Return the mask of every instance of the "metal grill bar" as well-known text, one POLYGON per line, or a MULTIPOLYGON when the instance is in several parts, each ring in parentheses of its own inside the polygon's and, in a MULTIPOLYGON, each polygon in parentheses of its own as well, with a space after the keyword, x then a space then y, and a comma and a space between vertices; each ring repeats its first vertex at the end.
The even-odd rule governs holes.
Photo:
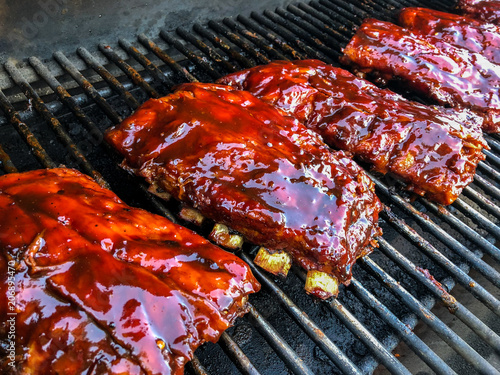
POLYGON ((160 96, 156 90, 147 83, 137 71, 131 66, 122 59, 119 56, 109 45, 103 44, 99 44, 99 49, 108 59, 116 64, 132 81, 136 85, 140 87, 145 90, 150 97, 157 98, 160 96))
MULTIPOLYGON (((318 33, 314 28, 310 26, 306 23, 299 19, 290 16, 290 20, 296 24, 299 28, 294 29, 293 32, 301 39, 305 41, 308 45, 312 45, 321 51, 324 55, 323 62, 327 56, 338 58, 341 54, 337 51, 332 49, 326 45, 316 37, 316 38, 311 37, 310 33, 316 36, 322 35, 322 33, 318 33)), ((285 28, 290 30, 289 23, 282 15, 279 15, 270 11, 264 11, 264 15, 270 20, 279 24, 285 28)), ((336 44, 332 42, 333 46, 336 44)), ((332 61, 329 57, 328 60, 332 61)))
MULTIPOLYGON (((144 46, 150 50, 159 58, 165 63, 173 69, 176 73, 180 74, 186 78, 189 82, 193 82, 198 81, 188 71, 167 54, 152 41, 143 34, 140 34, 138 39, 144 46)), ((136 49, 134 50, 130 44, 130 50, 134 51, 134 57, 137 56, 138 57, 142 54, 136 49)), ((162 74, 158 74, 154 77, 161 78, 162 74)), ((141 61, 145 59, 145 57, 140 57, 141 61)), ((157 71, 160 69, 156 68, 155 71, 157 71)), ((171 87, 171 85, 168 86, 171 87)))
POLYGON ((347 4, 345 1, 329 0, 319 0, 320 4, 326 7, 330 10, 329 15, 333 18, 340 16, 350 21, 354 24, 358 23, 360 24, 362 20, 370 16, 377 18, 381 15, 372 7, 367 2, 364 6, 365 9, 361 9, 356 5, 352 3, 347 4), (355 15, 358 18, 354 18, 355 15))
POLYGON ((44 64, 36 57, 31 57, 28 61, 38 74, 47 82, 50 87, 58 96, 63 103, 67 105, 80 122, 85 126, 94 144, 100 144, 103 139, 103 134, 79 106, 76 101, 50 72, 44 64))
POLYGON ((160 36, 168 43, 187 56, 199 66, 204 70, 208 72, 214 78, 218 76, 218 73, 214 70, 212 66, 206 62, 206 60, 196 54, 192 52, 176 39, 171 37, 168 33, 162 30, 160 36))
POLYGON ((292 41, 293 44, 311 58, 319 59, 323 61, 331 63, 332 61, 331 59, 322 53, 313 49, 307 44, 303 42, 300 38, 297 38, 285 28, 263 16, 257 13, 253 12, 250 16, 256 21, 262 25, 268 28, 278 35, 282 36, 286 40, 292 41))
MULTIPOLYGON (((85 126, 96 145, 97 144, 102 144, 103 134, 86 114, 74 99, 41 62, 35 57, 33 57, 28 60, 35 70, 49 85, 52 89, 59 97, 63 103, 67 105, 81 123, 85 126)), ((144 184, 140 184, 139 186, 142 192, 158 211, 164 216, 175 222, 175 218, 169 210, 154 196, 150 194, 144 184)), ((104 146, 109 155, 116 157, 114 151, 110 149, 106 142, 104 146)), ((100 99, 104 99, 98 94, 100 99)))
POLYGON ((274 45, 279 46, 283 52, 285 54, 295 59, 304 59, 306 56, 300 53, 291 47, 277 35, 274 33, 265 29, 253 20, 244 16, 240 15, 237 18, 237 20, 247 27, 248 27, 268 40, 274 45))
POLYGON ((385 272, 372 260, 369 257, 361 258, 360 264, 371 273, 390 290, 400 297, 403 302, 421 319, 439 335, 445 342, 465 359, 482 374, 500 374, 487 360, 482 357, 464 341, 459 337, 431 312, 419 301, 414 297, 395 280, 385 272))
POLYGON ((480 176, 476 174, 474 178, 474 185, 476 185, 486 192, 495 199, 498 200, 500 199, 500 190, 493 185, 485 179, 480 176))
POLYGON ((56 61, 60 64, 63 69, 70 74, 72 78, 76 81, 89 97, 93 99, 110 119, 115 124, 120 123, 122 119, 109 103, 105 100, 93 86, 79 71, 63 53, 58 51, 54 53, 54 57, 56 61))
POLYGON ((214 49, 202 41, 198 39, 190 32, 184 28, 180 27, 176 29, 176 33, 185 40, 189 42, 195 46, 217 63, 223 66, 223 69, 227 72, 234 72, 239 69, 237 65, 225 59, 214 49))
POLYGON ((251 61, 236 51, 226 43, 223 40, 210 30, 196 23, 193 28, 197 33, 211 41, 214 45, 219 47, 231 58, 237 61, 240 65, 245 67, 253 65, 251 61))
MULTIPOLYGON (((229 30, 223 25, 219 23, 213 21, 209 21, 208 25, 217 32, 223 35, 236 45, 239 46, 252 55, 255 60, 262 64, 268 64, 271 60, 263 55, 263 54, 259 52, 248 44, 245 40, 229 30)), ((221 75, 218 72, 217 77, 221 75)))
POLYGON ((432 370, 439 374, 455 374, 455 372, 433 351, 417 336, 414 333, 407 325, 403 323, 384 305, 374 296, 359 282, 353 276, 349 290, 353 291, 362 301, 379 315, 400 337, 432 370))
POLYGON ((483 209, 494 215, 500 220, 500 209, 494 202, 489 199, 485 197, 469 186, 467 186, 463 191, 464 195, 471 199, 483 209))
MULTIPOLYGON (((324 301, 344 325, 369 348, 385 367, 392 373, 407 373, 407 369, 397 360, 395 356, 388 351, 359 321, 352 313, 335 298, 332 298, 327 301, 324 301)), ((305 283, 306 277, 305 271, 294 269, 295 272, 305 283)))
POLYGON ((500 314, 500 302, 456 265, 448 259, 436 249, 427 241, 420 236, 411 228, 389 210, 384 210, 382 217, 388 221, 395 229, 401 233, 413 243, 425 254, 444 269, 451 275, 469 292, 486 306, 498 315, 500 314))
POLYGON ((308 24, 313 25, 316 31, 313 35, 324 36, 327 40, 331 40, 330 37, 334 37, 333 38, 332 42, 336 44, 341 43, 347 43, 349 39, 346 32, 342 32, 346 27, 338 23, 330 26, 328 23, 321 22, 318 18, 319 17, 317 11, 316 13, 312 7, 305 8, 310 11, 313 15, 318 16, 314 17, 298 7, 290 4, 287 8, 292 14, 289 14, 284 11, 280 9, 277 10, 280 15, 281 11, 285 17, 289 19, 295 19, 299 20, 296 16, 306 21, 300 21, 301 24, 308 24), (293 13, 296 17, 292 16, 293 13))
MULTIPOLYGON (((223 21, 227 26, 243 35, 247 39, 253 42, 257 46, 261 49, 265 51, 268 56, 270 56, 270 60, 286 60, 286 57, 277 50, 270 46, 268 42, 257 34, 251 32, 240 25, 232 19, 226 17, 223 21)), ((263 56, 262 54, 259 55, 263 56)))
POLYGON ((14 165, 8 154, 4 151, 4 150, 0 143, 0 166, 1 164, 3 170, 7 173, 13 173, 17 172, 17 168, 14 165))
POLYGON ((258 331, 273 348, 289 369, 293 371, 294 374, 301 375, 312 375, 313 373, 304 363, 279 334, 262 316, 251 304, 249 312, 251 320, 258 331))
POLYGON ((496 238, 500 238, 500 228, 492 222, 461 199, 459 198, 454 202, 453 206, 459 208, 465 215, 470 217, 474 219, 478 223, 489 232, 495 236, 496 238))
POLYGON ((379 240, 380 249, 386 256, 392 260, 417 280, 427 287, 447 307, 450 312, 456 316, 499 353, 500 351, 500 337, 485 324, 474 315, 464 306, 445 290, 442 284, 441 284, 424 272, 427 271, 418 267, 406 258, 385 240, 381 237, 379 240))
POLYGON ((135 99, 131 93, 127 91, 119 81, 110 73, 83 47, 79 47, 77 51, 80 56, 86 63, 89 66, 97 72, 124 100, 133 110, 139 107, 139 102, 135 99))
MULTIPOLYGON (((451 249, 469 262, 472 266, 496 285, 500 285, 500 280, 498 272, 479 258, 467 248, 440 227, 430 220, 428 216, 423 214, 417 210, 410 204, 405 201, 400 197, 391 193, 388 188, 377 179, 372 176, 370 176, 379 190, 384 196, 388 197, 401 208, 410 214, 419 224, 451 249)), ((445 258, 433 257, 433 259, 446 269, 450 271, 454 269, 454 264, 445 258)), ((429 253, 434 256, 438 253, 429 253)), ((456 271, 460 270, 457 266, 456 271)), ((455 273, 456 276, 460 273, 455 273)), ((433 205, 437 209, 437 206, 433 205)))
POLYGON ((235 341, 225 332, 220 336, 219 344, 228 355, 232 359, 236 359, 234 362, 237 367, 243 374, 248 375, 258 375, 260 374, 247 357, 235 341))
POLYGON ((24 77, 11 62, 7 62, 4 66, 7 71, 14 81, 20 86, 27 98, 31 100, 35 108, 52 128, 62 142, 78 164, 82 167, 84 171, 95 179, 101 186, 105 187, 109 186, 98 172, 94 170, 81 151, 72 141, 71 138, 62 126, 62 125, 50 112, 33 88, 32 88, 24 77))
POLYGON ((10 122, 28 145, 35 156, 45 168, 52 168, 56 167, 56 163, 52 160, 45 150, 41 145, 38 140, 26 124, 22 122, 19 115, 7 98, 4 93, 0 90, 0 105, 3 111, 7 116, 10 122))
POLYGON ((486 161, 491 164, 495 164, 497 166, 495 167, 500 167, 500 157, 499 157, 488 150, 483 150, 484 154, 487 156, 486 161))
POLYGON ((478 166, 477 170, 483 173, 485 173, 489 176, 494 179, 498 182, 500 181, 500 173, 495 169, 489 165, 483 162, 481 162, 478 166))
MULTIPOLYGON (((427 201, 421 200, 424 206, 425 206, 438 217, 445 220, 450 224, 458 231, 464 234, 469 239, 478 245, 483 250, 492 257, 497 260, 500 260, 500 250, 476 232, 464 224, 447 210, 442 207, 427 201)), ((476 267, 481 268, 484 270, 488 270, 488 272, 494 279, 500 277, 499 273, 495 272, 491 269, 474 254, 467 249, 464 249, 467 251, 461 251, 460 255, 467 259, 472 264, 476 267)), ((500 287, 500 282, 497 281, 498 286, 500 287)))
POLYGON ((151 75, 151 76, 162 84, 168 87, 173 87, 173 82, 169 79, 166 76, 160 69, 147 58, 142 54, 129 42, 127 40, 121 39, 119 42, 120 46, 125 50, 143 66, 151 75))
POLYGON ((291 299, 266 275, 256 267, 251 259, 246 253, 242 253, 240 257, 249 264, 253 273, 258 279, 261 284, 268 288, 284 307, 286 312, 297 322, 302 329, 345 374, 362 374, 359 369, 321 330, 313 321, 309 319, 305 313, 293 303, 291 299))
POLYGON ((494 152, 499 153, 500 151, 500 142, 497 137, 499 137, 497 135, 493 134, 483 134, 483 135, 489 146, 494 152))

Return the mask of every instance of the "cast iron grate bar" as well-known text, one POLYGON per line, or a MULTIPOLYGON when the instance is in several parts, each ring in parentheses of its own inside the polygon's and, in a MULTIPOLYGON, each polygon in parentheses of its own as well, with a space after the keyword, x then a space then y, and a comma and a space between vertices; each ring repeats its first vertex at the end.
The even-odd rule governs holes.
MULTIPOLYGON (((143 45, 150 50, 159 58, 165 63, 169 66, 178 74, 184 76, 187 81, 191 82, 195 82, 197 80, 189 72, 176 61, 162 50, 162 49, 145 35, 141 33, 138 38, 143 45)), ((147 61, 145 57, 135 48, 127 41, 126 48, 133 52, 133 56, 137 58, 140 61, 147 61)), ((154 66, 154 64, 150 62, 150 67, 151 65, 156 73, 160 71, 158 67, 154 66)), ((162 77, 162 74, 155 74, 155 77, 160 78, 162 77)), ((162 83, 166 84, 165 83, 162 79, 162 83)), ((125 44, 125 41, 121 42, 125 44)), ((171 87, 171 84, 168 86, 171 87)))
POLYGON ((205 54, 207 55, 214 61, 223 67, 226 72, 234 72, 239 70, 238 66, 231 61, 225 59, 214 49, 204 42, 194 36, 192 32, 190 32, 182 27, 176 28, 176 33, 182 38, 192 44, 205 54))
MULTIPOLYGON (((214 30, 218 33, 223 35, 229 40, 236 45, 240 47, 249 53, 254 59, 256 61, 261 64, 266 64, 272 61, 257 50, 249 45, 245 40, 229 30, 223 25, 219 23, 213 21, 209 21, 208 26, 214 30)), ((217 73, 217 77, 221 74, 217 73)))
POLYGON ((381 252, 408 272, 413 277, 423 284, 436 295, 448 309, 452 313, 465 323, 470 328, 498 352, 500 352, 500 337, 484 323, 474 315, 464 306, 445 290, 442 284, 430 278, 426 274, 426 270, 419 268, 400 253, 384 239, 380 237, 379 242, 381 252))
POLYGON ((261 49, 265 51, 269 56, 269 60, 286 60, 287 58, 277 50, 272 47, 264 38, 256 34, 251 32, 240 25, 233 20, 229 18, 225 18, 223 21, 225 25, 243 35, 244 37, 252 42, 261 49))
POLYGON ((54 53, 54 58, 68 74, 74 79, 90 98, 94 100, 104 112, 111 121, 115 124, 121 123, 122 119, 109 103, 105 100, 93 86, 80 72, 74 65, 62 52, 59 51, 54 53))
POLYGON ((123 85, 92 56, 89 51, 82 47, 77 48, 77 52, 80 56, 86 63, 89 66, 97 72, 124 100, 130 107, 134 109, 138 108, 140 104, 134 96, 123 87, 123 85))
POLYGON ((431 328, 451 347, 465 359, 477 370, 483 374, 500 374, 486 359, 482 357, 463 340, 458 336, 421 303, 421 302, 414 297, 393 278, 385 272, 372 260, 368 256, 361 259, 360 263, 362 267, 377 277, 380 282, 387 286, 388 289, 398 295, 407 306, 411 307, 414 313, 431 328))
POLYGON ((140 87, 145 90, 150 97, 156 98, 160 97, 159 93, 147 82, 143 79, 141 75, 131 66, 121 58, 119 56, 108 44, 99 44, 99 49, 107 58, 118 66, 132 81, 135 85, 140 87))
POLYGON ((56 167, 56 163, 52 159, 41 145, 38 140, 26 124, 21 120, 19 115, 7 98, 4 93, 0 90, 0 105, 3 111, 8 117, 9 121, 24 140, 31 150, 35 157, 39 160, 41 165, 46 168, 52 168, 56 167))
POLYGON ((364 303, 377 313, 398 335, 432 370, 439 374, 454 374, 455 372, 433 351, 405 324, 395 315, 371 293, 353 276, 349 290, 354 292, 357 297, 361 299, 364 303))
POLYGON ((475 190, 468 186, 463 191, 464 195, 466 196, 477 204, 483 209, 490 212, 491 214, 495 215, 497 219, 500 219, 500 208, 491 200, 485 197, 479 193, 475 190))
POLYGON ((250 306, 249 315, 250 315, 250 319, 259 332, 273 348, 282 360, 293 373, 298 375, 301 374, 308 375, 313 373, 302 360, 293 350, 273 327, 262 316, 253 306, 250 306))

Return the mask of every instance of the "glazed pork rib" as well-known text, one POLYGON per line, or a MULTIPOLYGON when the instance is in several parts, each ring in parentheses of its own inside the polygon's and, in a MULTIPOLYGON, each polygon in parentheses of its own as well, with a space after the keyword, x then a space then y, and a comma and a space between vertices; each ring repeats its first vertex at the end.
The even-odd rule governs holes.
POLYGON ((326 143, 333 147, 351 152, 364 161, 372 164, 375 170, 384 173, 390 172, 406 182, 409 189, 443 204, 450 204, 456 199, 466 185, 472 181, 477 163, 485 157, 480 149, 487 146, 482 136, 480 118, 466 111, 461 112, 437 107, 430 107, 407 100, 389 90, 381 89, 365 80, 357 78, 347 71, 315 60, 279 61, 231 74, 218 81, 245 90, 285 111, 322 136, 326 143))
POLYGON ((431 98, 440 104, 458 108, 468 108, 484 118, 483 131, 494 133, 500 132, 500 65, 496 65, 480 54, 440 41, 436 46, 437 38, 417 36, 406 29, 390 23, 368 18, 360 27, 344 50, 343 62, 353 65, 360 74, 375 73, 385 80, 400 78, 415 91, 431 98))
POLYGON ((500 64, 500 27, 482 22, 466 16, 462 16, 424 8, 404 8, 399 15, 399 24, 413 33, 425 37, 432 37, 435 45, 439 47, 442 42, 466 49, 472 52, 480 54, 485 57, 490 61, 496 64, 500 64))
MULTIPOLYGON (((285 251, 305 269, 323 272, 346 284, 350 281, 353 263, 360 256, 370 251, 374 236, 380 232, 377 222, 381 205, 374 193, 373 184, 360 167, 342 152, 331 152, 318 136, 293 119, 286 117, 278 110, 246 92, 235 90, 227 86, 197 83, 181 85, 173 94, 160 99, 151 99, 123 122, 106 133, 106 139, 125 157, 124 166, 200 212, 204 216, 226 225, 240 233, 250 242, 261 245, 272 251, 285 251)), ((330 296, 320 292, 310 292, 323 298, 330 296)))
POLYGON ((470 17, 481 21, 490 23, 500 25, 500 1, 496 0, 458 0, 457 8, 464 14, 470 17))
MULTIPOLYGON (((195 349, 205 341, 215 342, 237 317, 245 314, 248 295, 259 290, 260 286, 245 263, 237 257, 213 245, 198 235, 161 217, 124 204, 115 194, 102 188, 86 176, 70 169, 51 169, 0 176, 0 257, 2 300, 0 314, 5 322, 9 317, 8 313, 16 312, 16 373, 45 374, 58 373, 161 374, 182 374, 185 363, 191 359, 195 349), (16 289, 15 303, 6 303, 9 280, 14 282, 16 289)), ((8 327, 0 327, 0 344, 6 349, 8 327)), ((8 359, 3 359, 2 370, 11 369, 8 359)))

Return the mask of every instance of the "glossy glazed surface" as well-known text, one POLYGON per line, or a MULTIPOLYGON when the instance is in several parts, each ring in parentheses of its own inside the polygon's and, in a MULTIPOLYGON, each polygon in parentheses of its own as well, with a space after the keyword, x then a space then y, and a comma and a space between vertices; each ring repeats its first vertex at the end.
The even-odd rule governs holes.
POLYGON ((457 7, 462 13, 479 20, 495 24, 500 26, 500 1, 478 0, 458 0, 457 7))
POLYGON ((415 102, 411 102, 388 90, 381 89, 365 80, 359 79, 347 71, 316 60, 278 61, 246 70, 223 77, 219 82, 246 90, 292 115, 309 128, 320 134, 329 145, 351 152, 363 160, 372 164, 377 171, 384 173, 390 172, 406 182, 411 190, 444 204, 451 204, 467 184, 472 181, 477 163, 485 158, 481 150, 486 144, 482 136, 479 118, 470 113, 425 106, 415 102))
POLYGON ((376 72, 385 80, 397 78, 404 80, 413 90, 431 98, 444 105, 459 108, 468 108, 484 118, 483 131, 495 133, 500 131, 500 66, 489 61, 482 55, 442 42, 437 47, 432 39, 416 35, 405 29, 387 22, 368 19, 360 27, 345 49, 343 62, 356 66, 360 73, 376 72))
POLYGON ((332 153, 319 137, 297 121, 283 116, 281 112, 246 92, 234 90, 226 86, 199 83, 181 85, 175 93, 164 98, 149 100, 130 117, 107 133, 106 138, 125 158, 124 164, 149 182, 157 184, 175 197, 199 210, 202 214, 239 232, 252 242, 273 249, 284 249, 305 269, 317 269, 336 276, 340 281, 346 283, 350 280, 351 268, 357 257, 370 250, 369 245, 373 236, 379 233, 377 222, 381 205, 373 190, 373 184, 359 166, 342 152, 332 153))
POLYGON ((500 64, 500 27, 476 20, 470 17, 457 15, 424 8, 404 8, 399 15, 399 24, 403 27, 410 30, 414 34, 433 38, 433 44, 439 47, 442 42, 448 43, 482 55, 492 62, 500 64))
MULTIPOLYGON (((112 373, 182 374, 184 365, 192 356, 194 350, 205 341, 217 341, 224 330, 230 326, 236 317, 245 313, 245 297, 261 288, 246 264, 236 256, 220 249, 196 234, 161 217, 124 204, 111 191, 103 189, 88 177, 70 169, 52 169, 0 176, 0 262, 3 293, 7 287, 9 261, 15 263, 16 306, 14 310, 2 309, 0 315, 5 320, 10 312, 16 311, 17 369, 19 373, 112 373)), ((0 328, 0 343, 6 344, 6 327, 0 328)), ((2 301, 1 307, 10 305, 2 301)))

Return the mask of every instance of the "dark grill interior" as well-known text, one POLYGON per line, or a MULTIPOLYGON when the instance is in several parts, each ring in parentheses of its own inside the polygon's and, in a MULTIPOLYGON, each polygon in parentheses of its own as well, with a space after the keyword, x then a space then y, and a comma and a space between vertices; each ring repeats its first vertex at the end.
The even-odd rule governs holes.
MULTIPOLYGON (((413 201, 390 177, 373 176, 379 197, 386 205, 380 221, 385 234, 379 241, 381 248, 355 265, 352 285, 341 288, 340 297, 323 302, 314 300, 303 292, 305 273, 294 268, 286 280, 277 279, 253 266, 254 246, 247 244, 239 255, 252 266, 252 270, 263 285, 263 291, 251 297, 251 312, 224 334, 219 344, 204 344, 186 371, 197 374, 277 374, 292 373, 301 374, 372 373, 380 364, 392 373, 407 373, 405 358, 392 353, 400 341, 421 360, 421 369, 438 373, 495 373, 494 357, 500 352, 499 321, 500 251, 497 245, 500 238, 500 187, 500 136, 485 136, 491 148, 485 162, 481 162, 474 182, 452 206, 445 208, 420 198, 413 201), (419 320, 437 335, 440 343, 428 343, 412 332, 419 320), (446 324, 431 311, 436 302, 445 306, 454 317, 453 324, 446 324), (437 346, 449 346, 455 354, 438 356, 437 346), (462 295, 472 296, 474 303, 462 305, 462 295), (474 314, 478 305, 484 306, 487 314, 474 314)), ((107 185, 129 204, 142 207, 175 220, 179 207, 175 202, 163 202, 148 193, 143 182, 119 169, 120 158, 102 141, 102 132, 128 115, 148 98, 168 94, 175 84, 188 81, 212 81, 224 74, 277 59, 317 58, 334 64, 356 28, 366 16, 392 21, 396 10, 406 6, 420 6, 452 11, 453 1, 365 0, 356 3, 339 0, 319 0, 252 14, 185 27, 153 37, 139 35, 137 40, 121 40, 110 46, 101 43, 98 51, 92 53, 82 47, 74 54, 55 52, 53 58, 43 62, 34 56, 22 61, 7 60, 0 95, 0 158, 4 173, 65 165, 77 168, 107 185)), ((211 227, 194 228, 206 237, 211 227)))

